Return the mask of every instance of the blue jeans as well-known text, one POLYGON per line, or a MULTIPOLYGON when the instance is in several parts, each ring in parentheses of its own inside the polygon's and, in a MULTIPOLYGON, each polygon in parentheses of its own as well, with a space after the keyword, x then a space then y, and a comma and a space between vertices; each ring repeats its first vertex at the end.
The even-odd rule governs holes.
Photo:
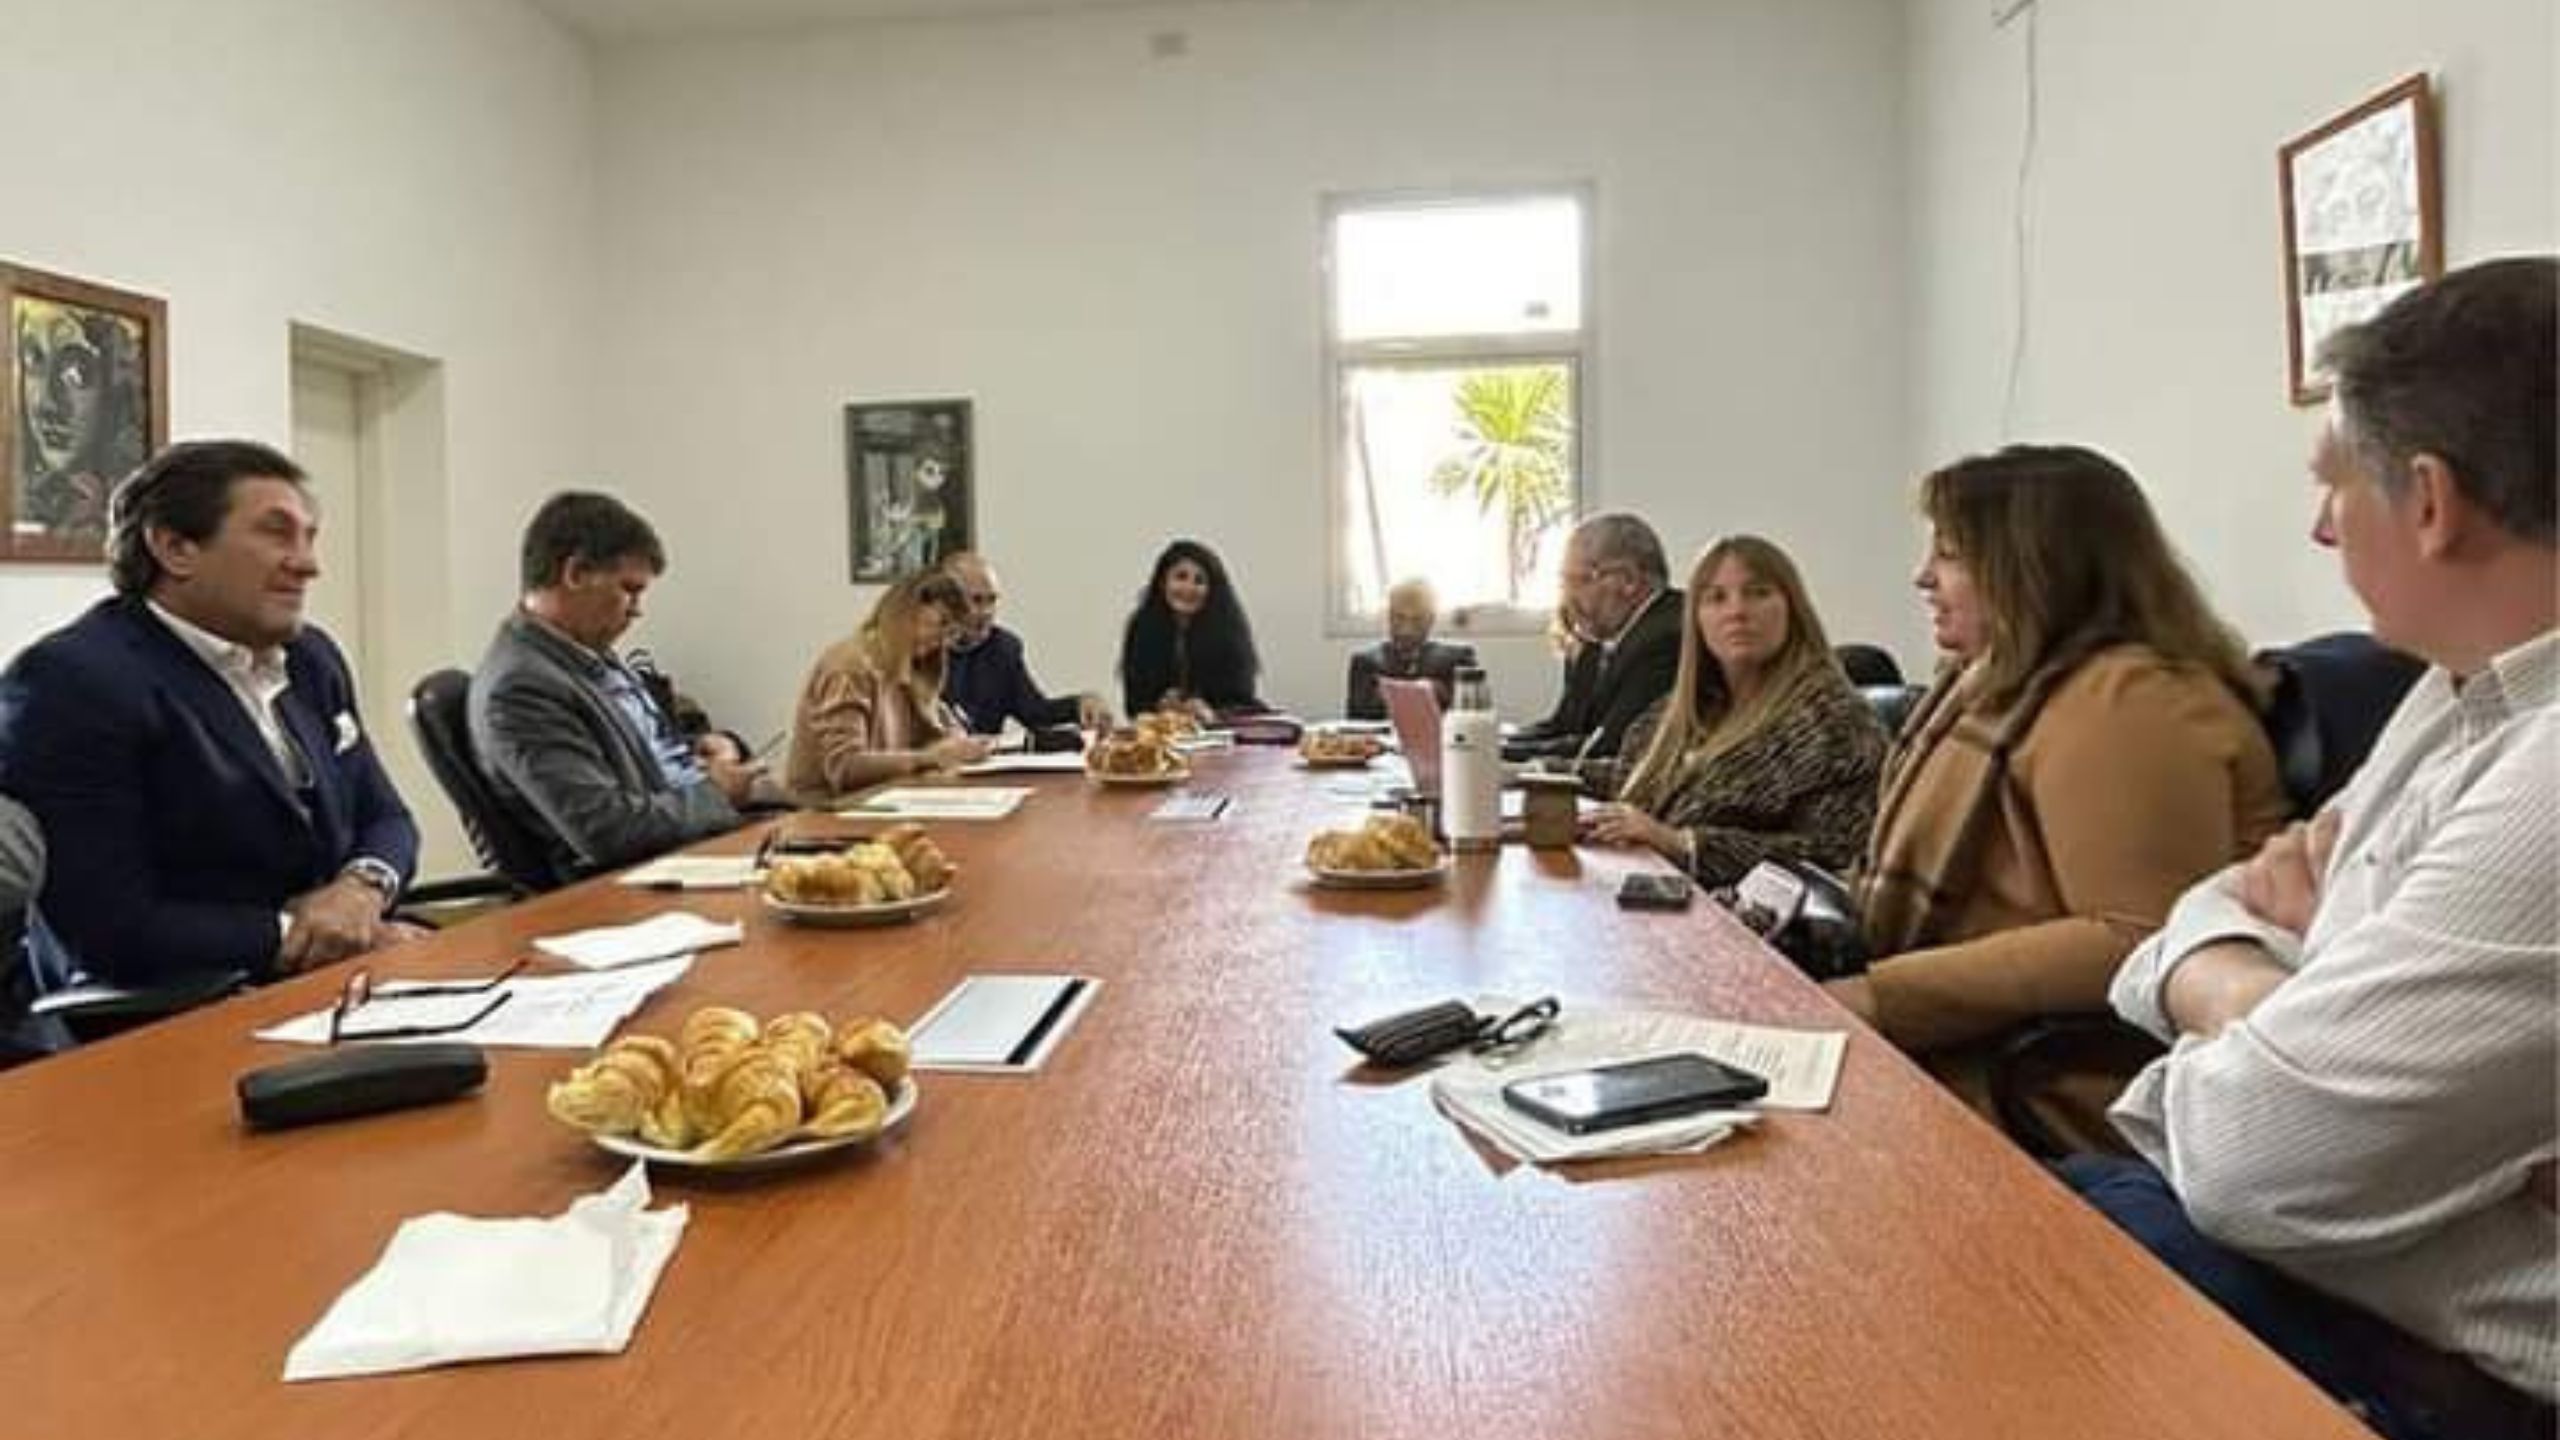
POLYGON ((2313 1290, 2261 1262, 2209 1239, 2191 1224, 2176 1194, 2157 1169, 2139 1158, 2078 1154, 2055 1167, 2065 1182, 2193 1287, 2388 1440, 2550 1440, 2553 1409, 2499 1383, 2459 1358, 2435 1351, 2362 1310, 2313 1290))

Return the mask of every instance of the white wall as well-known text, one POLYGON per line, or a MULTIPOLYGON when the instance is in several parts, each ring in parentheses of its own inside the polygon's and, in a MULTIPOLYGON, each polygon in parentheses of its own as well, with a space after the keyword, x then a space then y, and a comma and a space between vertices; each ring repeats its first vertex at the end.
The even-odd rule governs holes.
MULTIPOLYGON (((2440 104, 2447 264, 2555 246, 2555 9, 2550 0, 2142 0, 2037 0, 2041 120, 2030 198, 2029 344, 2014 439, 2070 439, 2109 450, 2136 471, 2228 615, 2262 644, 2363 622, 2330 557, 2308 544, 2311 495, 2304 461, 2319 412, 2288 404, 2276 154, 2282 143, 2413 71, 2433 72, 2440 104)), ((1999 444, 2012 315, 2012 205, 2024 106, 2025 18, 1995 34, 1984 0, 1914 0, 1911 19, 1912 355, 1914 467, 1999 444)))
MULTIPOLYGON (((113 5, 0 0, 0 53, 7 55, 9 126, 0 127, 0 173, 10 177, 0 212, 0 257, 162 297, 168 304, 172 436, 241 435, 290 444, 289 324, 298 320, 442 362, 450 473, 452 613, 413 619, 445 633, 456 657, 473 657, 512 596, 515 498, 584 469, 591 385, 592 87, 585 47, 515 0, 118 0, 113 5)), ((0 566, 0 659, 75 614, 106 588, 97 566, 0 566)))
MULTIPOLYGON (((1325 637, 1318 214, 1325 192, 1589 179, 1599 201, 1596 503, 1648 513, 1681 558, 1721 530, 1761 528, 1797 550, 1835 631, 1919 648, 1906 571, 1902 8, 1897 0, 1417 0, 1157 9, 942 25, 892 24, 746 41, 646 43, 600 60, 604 343, 598 347, 602 473, 650 512, 674 549, 649 642, 724 719, 758 732, 783 720, 810 656, 869 606, 847 581, 841 407, 847 400, 967 395, 977 400, 981 530, 1046 683, 1108 690, 1120 623, 1161 542, 1188 532, 1221 548, 1255 617, 1273 699, 1318 714, 1338 707, 1345 639, 1325 637), (1186 33, 1187 57, 1151 59, 1151 34, 1186 33)), ((1549 702, 1554 662, 1525 639, 1491 646, 1497 692, 1515 713, 1549 702)))

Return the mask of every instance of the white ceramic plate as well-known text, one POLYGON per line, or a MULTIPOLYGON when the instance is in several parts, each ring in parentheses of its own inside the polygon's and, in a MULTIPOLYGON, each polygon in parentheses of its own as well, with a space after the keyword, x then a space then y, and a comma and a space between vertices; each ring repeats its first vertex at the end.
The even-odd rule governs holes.
POLYGON ((1310 864, 1308 868, 1320 887, 1357 890, 1388 890, 1424 888, 1438 883, 1446 876, 1449 866, 1445 855, 1437 865, 1423 869, 1391 870, 1340 870, 1320 868, 1310 864))
POLYGON ((917 1103, 918 1088, 912 1076, 901 1081, 879 1130, 870 1134, 794 1140, 770 1150, 720 1161, 704 1160, 687 1151, 665 1149, 647 1144, 636 1137, 589 1134, 589 1140, 610 1153, 668 1167, 744 1173, 788 1166, 830 1153, 870 1143, 901 1127, 917 1103))
POLYGON ((1192 778, 1192 770, 1185 768, 1142 775, 1108 773, 1090 770, 1086 772, 1089 779, 1100 785, 1138 788, 1167 786, 1188 781, 1192 778))
POLYGON ((792 923, 816 927, 851 928, 901 923, 937 909, 946 901, 952 888, 947 885, 938 890, 904 900, 872 905, 850 905, 794 902, 781 899, 767 891, 759 893, 764 905, 792 923))

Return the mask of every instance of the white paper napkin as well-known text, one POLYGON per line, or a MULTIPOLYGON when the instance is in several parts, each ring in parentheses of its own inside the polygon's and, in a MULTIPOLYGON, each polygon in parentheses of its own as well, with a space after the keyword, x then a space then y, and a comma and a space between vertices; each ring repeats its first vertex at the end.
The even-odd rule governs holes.
POLYGON ((441 1213, 404 1221, 373 1268, 344 1293, 288 1354, 282 1378, 289 1382, 411 1370, 454 1363, 522 1356, 623 1351, 689 1219, 689 1207, 678 1205, 652 1211, 644 1167, 637 1162, 609 1190, 577 1199, 565 1213, 548 1219, 481 1219, 441 1213))
POLYGON ((615 927, 604 927, 534 940, 534 949, 589 969, 606 969, 741 943, 744 927, 737 922, 719 923, 684 910, 665 912, 646 921, 615 927))

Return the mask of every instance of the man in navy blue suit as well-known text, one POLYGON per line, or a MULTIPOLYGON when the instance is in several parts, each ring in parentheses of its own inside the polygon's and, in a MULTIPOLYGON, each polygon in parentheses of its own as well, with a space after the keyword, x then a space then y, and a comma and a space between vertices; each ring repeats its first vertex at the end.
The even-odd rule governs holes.
POLYGON ((358 954, 418 933, 385 913, 414 870, 418 833, 363 730, 346 664, 331 639, 302 620, 307 589, 317 579, 315 514, 298 465, 266 446, 232 440, 174 445, 118 486, 111 506, 109 556, 115 595, 24 651, 0 677, 0 786, 36 814, 51 858, 29 936, 39 990, 85 981, 148 987, 235 969, 261 981, 358 954))

